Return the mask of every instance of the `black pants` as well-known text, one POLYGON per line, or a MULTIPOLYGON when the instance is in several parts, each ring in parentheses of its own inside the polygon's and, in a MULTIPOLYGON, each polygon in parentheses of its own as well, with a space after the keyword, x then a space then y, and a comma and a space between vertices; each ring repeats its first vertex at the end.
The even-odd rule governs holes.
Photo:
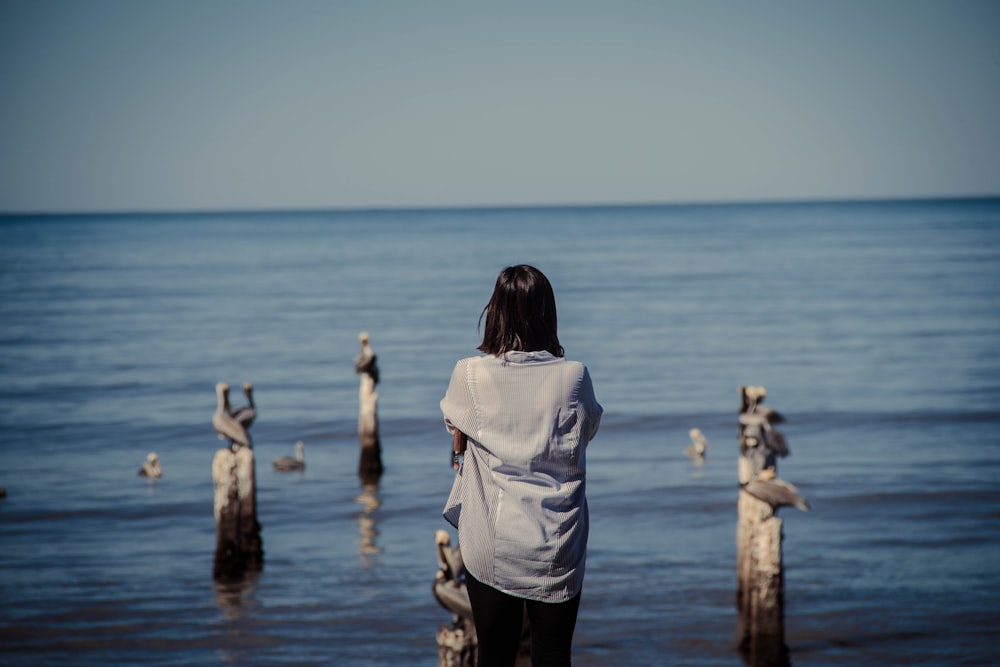
POLYGON ((581 597, 579 593, 568 601, 557 603, 548 603, 514 597, 480 582, 466 572, 466 586, 471 603, 478 640, 478 667, 513 667, 521 638, 523 616, 526 608, 531 630, 531 654, 533 667, 569 667, 571 663, 571 646, 581 597))

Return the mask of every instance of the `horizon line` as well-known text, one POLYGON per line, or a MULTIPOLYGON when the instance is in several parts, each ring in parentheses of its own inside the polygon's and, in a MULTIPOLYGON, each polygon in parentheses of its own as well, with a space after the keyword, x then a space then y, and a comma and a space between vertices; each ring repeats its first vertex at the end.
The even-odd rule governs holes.
POLYGON ((510 203, 398 205, 316 206, 208 207, 146 209, 72 209, 0 210, 0 218, 14 217, 159 216, 251 214, 258 215, 282 213, 304 214, 315 213, 370 213, 460 211, 488 211, 550 209, 554 210, 586 209, 753 206, 786 205, 825 205, 829 204, 980 201, 1000 199, 1000 193, 983 194, 899 195, 883 195, 859 197, 744 198, 709 200, 635 201, 520 203, 510 203))

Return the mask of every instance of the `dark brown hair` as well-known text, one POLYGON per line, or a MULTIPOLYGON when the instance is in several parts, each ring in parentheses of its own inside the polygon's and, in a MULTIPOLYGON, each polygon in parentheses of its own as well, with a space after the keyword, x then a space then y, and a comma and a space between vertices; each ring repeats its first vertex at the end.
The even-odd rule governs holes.
POLYGON ((545 350, 558 357, 564 356, 564 351, 558 340, 556 307, 554 294, 551 284, 542 272, 530 265, 518 265, 505 268, 498 276, 492 297, 480 315, 480 325, 485 317, 485 327, 482 344, 477 348, 482 352, 498 356, 509 351, 536 351, 545 350))

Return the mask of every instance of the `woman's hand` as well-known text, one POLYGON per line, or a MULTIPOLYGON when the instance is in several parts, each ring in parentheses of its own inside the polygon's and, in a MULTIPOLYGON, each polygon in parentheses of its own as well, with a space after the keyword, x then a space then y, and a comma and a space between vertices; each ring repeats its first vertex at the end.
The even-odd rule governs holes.
POLYGON ((456 428, 454 431, 454 435, 452 455, 452 466, 455 471, 458 471, 460 467, 460 459, 459 457, 465 453, 467 446, 467 436, 462 432, 456 428))

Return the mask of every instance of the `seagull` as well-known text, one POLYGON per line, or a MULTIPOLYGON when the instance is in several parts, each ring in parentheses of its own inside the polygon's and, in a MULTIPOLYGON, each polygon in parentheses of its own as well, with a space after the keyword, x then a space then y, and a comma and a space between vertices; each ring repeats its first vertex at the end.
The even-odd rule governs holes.
POLYGON ((709 446, 706 439, 700 429, 693 428, 688 432, 692 442, 685 450, 687 455, 696 462, 701 462, 705 459, 709 446))
POLYGON ((301 471, 305 470, 304 453, 304 444, 301 440, 295 443, 296 454, 294 458, 289 456, 284 456, 273 461, 273 465, 274 469, 280 472, 301 471))
POLYGON ((148 477, 152 479, 156 479, 162 477, 162 471, 159 463, 157 453, 151 452, 147 455, 147 459, 142 465, 138 472, 138 476, 148 477))
POLYGON ((233 418, 229 404, 228 396, 229 386, 225 383, 216 383, 217 407, 212 419, 212 424, 221 439, 228 440, 235 450, 238 446, 244 446, 252 448, 252 443, 245 427, 233 418))
POLYGON ((783 506, 793 506, 803 511, 809 511, 810 505, 801 495, 796 487, 790 483, 778 478, 774 469, 766 468, 758 473, 756 477, 743 487, 749 494, 762 501, 767 503, 776 510, 783 506))
POLYGON ((379 374, 376 362, 377 358, 369 344, 369 336, 366 332, 363 332, 358 335, 362 346, 361 354, 355 360, 355 371, 359 374, 364 373, 369 375, 376 385, 379 381, 379 374))
POLYGON ((439 564, 439 569, 435 575, 435 580, 432 586, 432 593, 440 605, 457 616, 472 621, 472 616, 471 604, 463 581, 465 569, 459 548, 451 548, 450 538, 447 532, 439 529, 435 534, 435 539, 439 564))
POLYGON ((243 385, 244 392, 248 401, 248 405, 237 409, 232 412, 232 417, 246 429, 251 426, 256 416, 255 405, 253 399, 253 388, 252 384, 248 382, 243 385))

